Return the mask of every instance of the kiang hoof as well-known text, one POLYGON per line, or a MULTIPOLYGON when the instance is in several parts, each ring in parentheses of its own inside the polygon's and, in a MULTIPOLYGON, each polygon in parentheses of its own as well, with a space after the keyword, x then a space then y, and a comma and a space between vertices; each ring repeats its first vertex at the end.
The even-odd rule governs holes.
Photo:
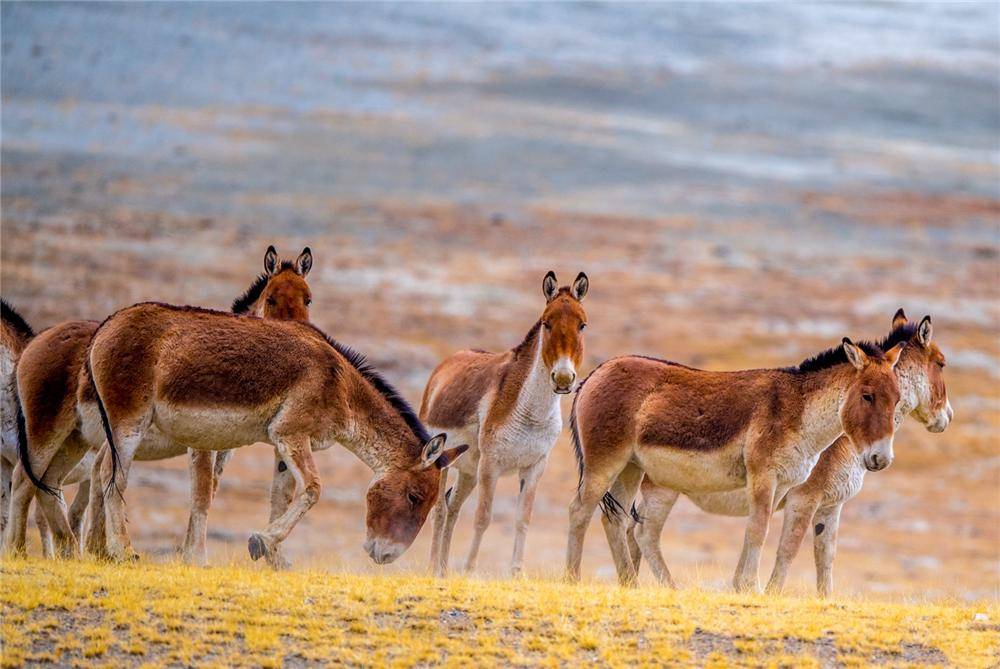
POLYGON ((249 537, 248 544, 248 550, 252 560, 256 561, 257 560, 268 555, 268 550, 263 538, 260 534, 254 533, 249 537))

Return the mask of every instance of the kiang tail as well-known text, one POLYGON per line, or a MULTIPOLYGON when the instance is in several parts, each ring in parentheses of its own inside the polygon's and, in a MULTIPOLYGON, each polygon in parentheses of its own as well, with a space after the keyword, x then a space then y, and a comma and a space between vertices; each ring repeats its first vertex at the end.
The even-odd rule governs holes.
POLYGON ((106 486, 104 493, 106 497, 111 492, 112 488, 121 496, 121 492, 117 484, 117 473, 119 466, 119 457, 115 443, 113 431, 108 417, 107 412, 94 378, 90 357, 90 352, 88 349, 87 356, 87 368, 88 380, 93 388, 111 456, 112 466, 112 470, 111 479, 106 486))
POLYGON ((58 490, 48 485, 38 478, 31 466, 25 419, 19 397, 16 397, 16 424, 18 444, 18 456, 25 473, 31 482, 38 488, 46 493, 54 496, 58 494, 58 490))

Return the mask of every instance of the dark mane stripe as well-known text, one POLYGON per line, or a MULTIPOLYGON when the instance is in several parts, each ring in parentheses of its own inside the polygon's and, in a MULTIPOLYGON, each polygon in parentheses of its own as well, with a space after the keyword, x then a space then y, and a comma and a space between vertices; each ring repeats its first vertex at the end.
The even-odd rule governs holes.
POLYGON ((378 372, 372 366, 365 355, 340 342, 335 340, 313 326, 315 330, 323 336, 327 342, 351 364, 389 403, 403 419, 420 442, 420 448, 431 438, 425 427, 412 407, 394 387, 378 372))
MULTIPOLYGON (((842 345, 837 345, 802 361, 798 366, 787 368, 787 371, 798 373, 806 373, 819 371, 849 362, 842 345)), ((877 360, 885 360, 884 351, 878 344, 862 340, 854 343, 868 356, 877 360)))
POLYGON ((909 342, 916 334, 918 330, 918 324, 913 322, 906 322, 892 330, 883 340, 878 343, 878 346, 883 352, 902 342, 909 342))
POLYGON ((2 314, 2 321, 12 327, 23 339, 30 339, 35 336, 35 332, 23 317, 5 300, 0 297, 0 314, 2 314))
MULTIPOLYGON (((528 332, 522 342, 512 349, 511 352, 515 361, 531 351, 538 337, 541 327, 542 322, 540 318, 528 332)), ((501 393, 507 381, 513 364, 506 366, 498 385, 497 393, 501 393)))
POLYGON ((268 282, 270 276, 266 274, 262 273, 254 281, 244 294, 233 301, 231 309, 233 313, 243 315, 249 313, 252 306, 259 298, 268 282))
POLYGON ((231 308, 232 312, 238 314, 247 314, 253 305, 260 297, 270 278, 284 271, 289 270, 298 273, 295 264, 291 261, 286 260, 281 262, 274 274, 270 274, 263 273, 258 276, 243 295, 235 299, 231 308))

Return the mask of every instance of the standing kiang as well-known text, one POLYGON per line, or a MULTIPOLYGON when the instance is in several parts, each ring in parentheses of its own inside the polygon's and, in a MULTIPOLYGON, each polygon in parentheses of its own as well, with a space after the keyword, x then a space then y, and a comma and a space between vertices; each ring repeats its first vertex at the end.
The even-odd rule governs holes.
POLYGON ((545 301, 543 312, 519 345, 501 354, 467 349, 448 357, 434 370, 425 388, 420 416, 432 431, 443 431, 453 440, 471 445, 469 454, 455 465, 459 475, 454 487, 448 490, 446 476, 442 476, 434 520, 431 565, 436 575, 445 575, 453 532, 461 507, 478 484, 479 488, 473 539, 465 564, 467 572, 475 568, 483 535, 490 523, 496 485, 500 476, 516 471, 520 480, 515 516, 515 529, 511 573, 519 574, 523 566, 526 535, 539 482, 562 427, 560 398, 574 390, 583 356, 587 316, 581 303, 590 287, 587 276, 581 272, 570 286, 559 287, 554 271, 543 278, 542 290, 545 301))
MULTIPOLYGON (((848 437, 842 436, 821 453, 806 482, 791 489, 780 503, 784 508, 784 519, 774 568, 768 584, 768 591, 779 592, 783 588, 790 563, 796 555, 808 529, 812 525, 817 593, 827 597, 833 589, 833 563, 836 553, 841 511, 844 504, 860 492, 867 472, 861 452, 848 437)), ((892 319, 892 330, 877 346, 886 352, 901 343, 906 344, 895 367, 901 394, 896 416, 896 427, 905 415, 910 415, 932 433, 944 432, 954 416, 944 381, 945 356, 933 338, 933 328, 930 316, 925 316, 919 323, 908 321, 901 308, 892 319)), ((645 479, 640 487, 644 498, 633 509, 628 539, 635 569, 619 574, 620 579, 627 582, 634 578, 643 557, 652 565, 665 584, 671 584, 660 549, 660 537, 663 526, 680 492, 654 486, 645 479)), ((727 492, 707 493, 687 493, 692 502, 707 513, 730 516, 747 516, 750 510, 749 500, 744 488, 727 492)), ((611 508, 627 508, 631 501, 626 499, 611 508)), ((609 530, 608 539, 613 542, 619 536, 609 530)), ((618 526, 614 523, 605 522, 606 531, 618 526)))
MULTIPOLYGON (((86 370, 87 350, 100 324, 95 321, 67 321, 43 332, 27 346, 18 365, 17 384, 25 422, 19 438, 20 461, 15 470, 10 508, 11 518, 3 539, 6 551, 24 552, 28 508, 33 497, 45 516, 38 522, 45 554, 77 555, 84 514, 89 502, 90 520, 86 544, 89 551, 97 555, 106 555, 104 488, 90 485, 92 473, 102 466, 107 458, 106 439, 96 398, 86 370), (81 483, 68 515, 61 486, 81 483)), ((312 294, 305 279, 312 265, 312 252, 306 247, 295 262, 279 261, 273 245, 264 254, 264 271, 233 305, 234 314, 306 321, 312 294)), ((191 454, 192 492, 191 513, 182 552, 187 562, 206 562, 205 536, 208 510, 225 462, 225 453, 191 454)), ((161 460, 187 453, 185 444, 165 438, 153 425, 134 455, 140 461, 161 460)))
MULTIPOLYGON (((655 358, 628 355, 605 362, 592 373, 577 392, 571 416, 571 430, 580 468, 580 487, 571 505, 567 554, 567 577, 579 580, 584 534, 595 509, 609 491, 614 499, 632 499, 641 480, 648 480, 648 489, 706 493, 745 489, 750 506, 742 553, 732 582, 738 591, 757 590, 760 555, 776 500, 807 479, 820 453, 844 433, 853 442, 867 470, 880 470, 891 465, 896 408, 901 396, 893 369, 905 344, 899 344, 886 351, 867 343, 856 344, 844 337, 842 344, 790 368, 720 372, 706 371, 655 358)), ((616 566, 627 582, 634 579, 634 565, 625 541, 626 514, 608 514, 609 532, 619 535, 611 542, 616 566)), ((650 564, 660 581, 673 583, 665 564, 650 564)), ((648 496, 644 500, 648 510, 655 500, 648 496)))
POLYGON ((86 360, 111 454, 94 478, 112 492, 105 499, 107 550, 112 559, 127 559, 134 554, 126 525, 124 493, 135 454, 154 426, 166 441, 199 450, 222 451, 260 442, 273 444, 295 482, 295 493, 284 511, 248 538, 248 549, 252 559, 268 558, 321 496, 321 480, 312 453, 339 444, 352 452, 375 472, 367 491, 366 551, 377 564, 392 562, 410 546, 436 500, 441 472, 468 448, 464 444, 445 450, 445 435, 430 436, 407 402, 362 356, 306 322, 251 318, 210 310, 145 302, 119 311, 103 323, 95 335, 86 360))

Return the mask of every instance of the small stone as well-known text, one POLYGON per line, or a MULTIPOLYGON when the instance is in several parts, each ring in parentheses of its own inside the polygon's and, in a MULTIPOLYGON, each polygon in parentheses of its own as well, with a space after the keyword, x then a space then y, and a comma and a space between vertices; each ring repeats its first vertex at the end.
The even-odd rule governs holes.
POLYGON ((973 617, 973 622, 989 622, 989 616, 984 613, 975 613, 973 617))

